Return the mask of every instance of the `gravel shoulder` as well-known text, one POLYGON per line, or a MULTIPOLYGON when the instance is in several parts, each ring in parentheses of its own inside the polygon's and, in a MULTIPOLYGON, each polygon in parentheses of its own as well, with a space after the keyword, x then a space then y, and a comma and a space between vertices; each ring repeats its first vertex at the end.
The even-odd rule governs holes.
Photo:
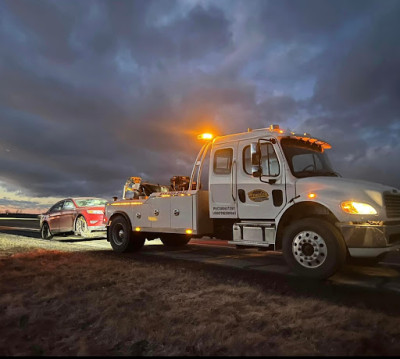
POLYGON ((291 279, 283 276, 267 276, 253 272, 143 255, 139 253, 119 255, 109 250, 94 249, 70 242, 48 241, 0 233, 0 333, 0 356, 25 355, 188 355, 193 356, 206 355, 398 355, 400 351, 400 337, 398 296, 362 291, 341 290, 335 286, 323 285, 291 279))
MULTIPOLYGON (((66 251, 73 252, 79 250, 93 250, 93 247, 86 247, 79 244, 74 244, 72 240, 67 238, 59 237, 55 240, 43 240, 39 238, 30 238, 26 236, 17 235, 11 234, 0 233, 0 256, 9 256, 15 253, 28 252, 36 249, 55 250, 66 251)), ((85 241, 90 244, 94 239, 85 241)), ((105 240, 100 240, 106 244, 109 243, 105 240)))

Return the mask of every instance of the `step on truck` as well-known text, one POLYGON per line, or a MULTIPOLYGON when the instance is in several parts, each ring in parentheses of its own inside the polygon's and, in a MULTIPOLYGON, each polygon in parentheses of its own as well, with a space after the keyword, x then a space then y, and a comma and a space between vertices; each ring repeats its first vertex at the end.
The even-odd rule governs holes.
POLYGON ((184 246, 193 238, 209 237, 227 240, 239 249, 256 247, 268 251, 281 251, 288 265, 300 275, 315 278, 327 278, 337 272, 346 261, 372 264, 379 261, 388 251, 398 251, 400 247, 400 189, 371 182, 343 178, 333 170, 326 154, 331 145, 306 133, 297 133, 280 129, 277 124, 271 127, 217 137, 205 134, 197 137, 205 141, 197 156, 190 176, 173 176, 169 185, 145 183, 140 177, 132 177, 125 183, 122 199, 106 204, 104 220, 107 226, 107 239, 115 252, 136 251, 143 247, 145 241, 160 238, 165 246, 184 246))

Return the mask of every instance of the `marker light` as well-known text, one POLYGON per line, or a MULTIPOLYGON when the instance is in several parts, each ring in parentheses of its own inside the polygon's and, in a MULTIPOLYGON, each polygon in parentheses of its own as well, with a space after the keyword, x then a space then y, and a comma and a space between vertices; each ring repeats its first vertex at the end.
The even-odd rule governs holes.
POLYGON ((197 139, 204 140, 212 140, 214 136, 212 134, 208 133, 204 133, 199 135, 198 134, 197 139))
POLYGON ((341 203, 341 207, 344 212, 352 214, 362 214, 366 215, 368 214, 372 215, 377 214, 377 211, 370 205, 369 204, 350 201, 346 201, 341 203))
POLYGON ((118 202, 114 203, 111 203, 112 206, 124 206, 137 205, 141 205, 144 203, 142 202, 118 202))
POLYGON ((140 227, 136 227, 135 230, 136 231, 138 232, 142 230, 141 229, 140 227))
POLYGON ((316 194, 314 193, 309 193, 308 196, 308 198, 313 199, 317 198, 316 197, 316 194))
POLYGON ((186 229, 186 234, 191 234, 194 232, 190 229, 186 229))

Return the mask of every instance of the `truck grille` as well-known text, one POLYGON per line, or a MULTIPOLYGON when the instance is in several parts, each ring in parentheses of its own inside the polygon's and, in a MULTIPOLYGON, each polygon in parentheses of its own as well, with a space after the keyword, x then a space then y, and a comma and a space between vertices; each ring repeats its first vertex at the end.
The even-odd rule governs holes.
POLYGON ((384 193, 384 200, 386 208, 387 217, 390 218, 400 217, 400 195, 390 194, 386 193, 385 195, 384 193))

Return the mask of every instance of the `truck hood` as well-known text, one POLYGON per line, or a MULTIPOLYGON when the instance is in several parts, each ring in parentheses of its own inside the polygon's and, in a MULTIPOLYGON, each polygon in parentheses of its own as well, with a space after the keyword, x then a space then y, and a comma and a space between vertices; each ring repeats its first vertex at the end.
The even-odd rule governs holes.
MULTIPOLYGON (((383 193, 388 192, 400 196, 400 190, 393 187, 377 183, 367 181, 337 177, 321 177, 310 177, 298 179, 296 183, 296 198, 298 195, 298 201, 311 200, 307 197, 309 193, 316 193, 314 201, 324 205, 334 212, 337 217, 341 217, 344 220, 355 220, 355 215, 345 215, 340 206, 342 201, 353 201, 371 204, 377 210, 378 214, 374 216, 376 220, 386 220, 386 215, 384 208, 383 193)), ((370 214, 367 219, 365 216, 360 216, 359 220, 364 219, 372 220, 370 214)))
POLYGON ((319 176, 315 177, 311 177, 303 178, 299 179, 296 183, 296 194, 303 189, 313 187, 317 190, 321 188, 325 189, 338 190, 341 192, 349 192, 354 193, 360 191, 376 191, 381 193, 387 191, 397 191, 400 193, 399 189, 378 183, 361 180, 354 179, 350 179, 338 177, 324 177, 319 176))

